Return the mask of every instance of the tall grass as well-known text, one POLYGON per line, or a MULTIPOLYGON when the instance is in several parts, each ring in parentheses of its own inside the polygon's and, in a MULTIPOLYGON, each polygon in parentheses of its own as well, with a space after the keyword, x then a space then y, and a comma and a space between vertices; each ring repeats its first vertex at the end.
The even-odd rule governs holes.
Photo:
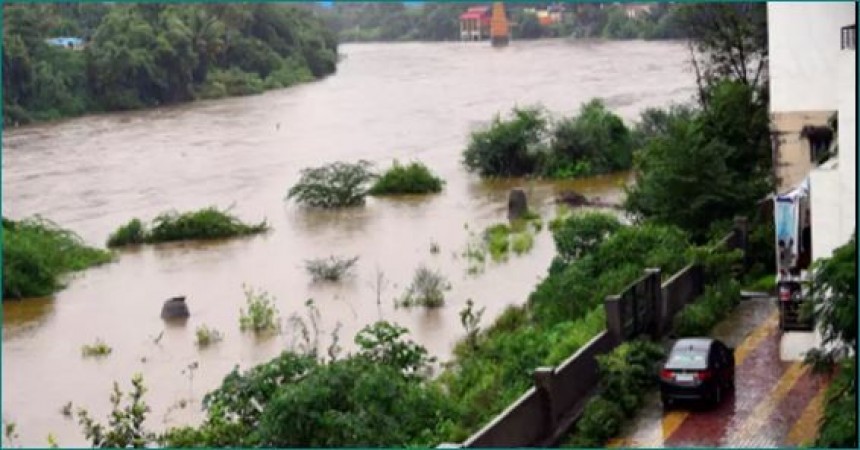
POLYGON ((414 194, 437 193, 441 191, 444 183, 442 179, 433 174, 425 165, 419 162, 413 162, 405 166, 395 160, 391 168, 379 177, 369 191, 370 195, 404 194, 414 194))
POLYGON ((46 219, 37 217, 16 221, 2 219, 3 239, 3 299, 37 297, 49 295, 63 288, 63 276, 68 273, 81 270, 110 261, 113 257, 109 252, 99 249, 86 246, 78 235, 71 231, 63 229, 46 219))
POLYGON ((179 214, 173 211, 160 214, 152 221, 152 225, 148 228, 141 220, 135 218, 112 233, 107 242, 108 247, 115 247, 145 243, 153 243, 186 240, 197 240, 214 239, 254 234, 267 231, 269 227, 265 221, 255 224, 247 224, 225 211, 220 210, 214 207, 209 207, 194 211, 179 214))

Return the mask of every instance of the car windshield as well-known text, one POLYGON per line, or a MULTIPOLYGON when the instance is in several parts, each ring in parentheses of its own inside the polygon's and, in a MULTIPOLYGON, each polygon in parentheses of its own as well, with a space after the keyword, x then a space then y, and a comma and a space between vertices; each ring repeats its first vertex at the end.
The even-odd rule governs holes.
POLYGON ((666 364, 666 369, 703 369, 707 368, 707 355, 706 350, 694 348, 675 348, 671 354, 666 364))

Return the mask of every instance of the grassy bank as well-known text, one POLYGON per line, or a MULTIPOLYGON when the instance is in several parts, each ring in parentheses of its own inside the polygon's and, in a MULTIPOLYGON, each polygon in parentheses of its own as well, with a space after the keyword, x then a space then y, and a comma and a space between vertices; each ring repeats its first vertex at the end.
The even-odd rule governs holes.
POLYGON ((221 211, 214 207, 209 207, 195 211, 180 213, 174 211, 163 213, 156 217, 149 226, 136 217, 110 235, 107 242, 107 247, 119 247, 129 245, 187 240, 200 240, 224 238, 262 233, 270 229, 265 220, 255 224, 247 224, 225 211, 221 211))
POLYGON ((66 274, 110 261, 112 257, 109 252, 86 246, 78 236, 71 231, 63 229, 51 222, 37 217, 18 221, 3 219, 3 299, 38 297, 49 295, 65 287, 63 279, 66 274))

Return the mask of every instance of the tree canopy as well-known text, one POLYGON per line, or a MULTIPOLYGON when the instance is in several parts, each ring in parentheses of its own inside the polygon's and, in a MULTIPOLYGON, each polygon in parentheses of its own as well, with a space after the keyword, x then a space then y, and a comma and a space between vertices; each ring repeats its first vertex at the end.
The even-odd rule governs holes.
POLYGON ((86 112, 121 110, 187 101, 197 98, 256 93, 266 88, 276 88, 334 73, 337 56, 337 38, 310 9, 297 6, 269 4, 64 4, 10 5, 4 7, 3 61, 4 123, 10 124, 78 115, 86 112), (45 41, 49 38, 71 35, 83 39, 83 49, 73 49, 51 46, 45 41))

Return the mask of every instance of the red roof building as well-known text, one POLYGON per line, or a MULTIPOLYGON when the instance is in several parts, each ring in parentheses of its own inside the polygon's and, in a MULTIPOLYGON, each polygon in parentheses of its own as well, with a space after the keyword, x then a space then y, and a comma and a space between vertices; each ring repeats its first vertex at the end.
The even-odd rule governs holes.
POLYGON ((490 6, 472 6, 460 16, 460 24, 461 40, 475 41, 489 38, 491 12, 490 6))

